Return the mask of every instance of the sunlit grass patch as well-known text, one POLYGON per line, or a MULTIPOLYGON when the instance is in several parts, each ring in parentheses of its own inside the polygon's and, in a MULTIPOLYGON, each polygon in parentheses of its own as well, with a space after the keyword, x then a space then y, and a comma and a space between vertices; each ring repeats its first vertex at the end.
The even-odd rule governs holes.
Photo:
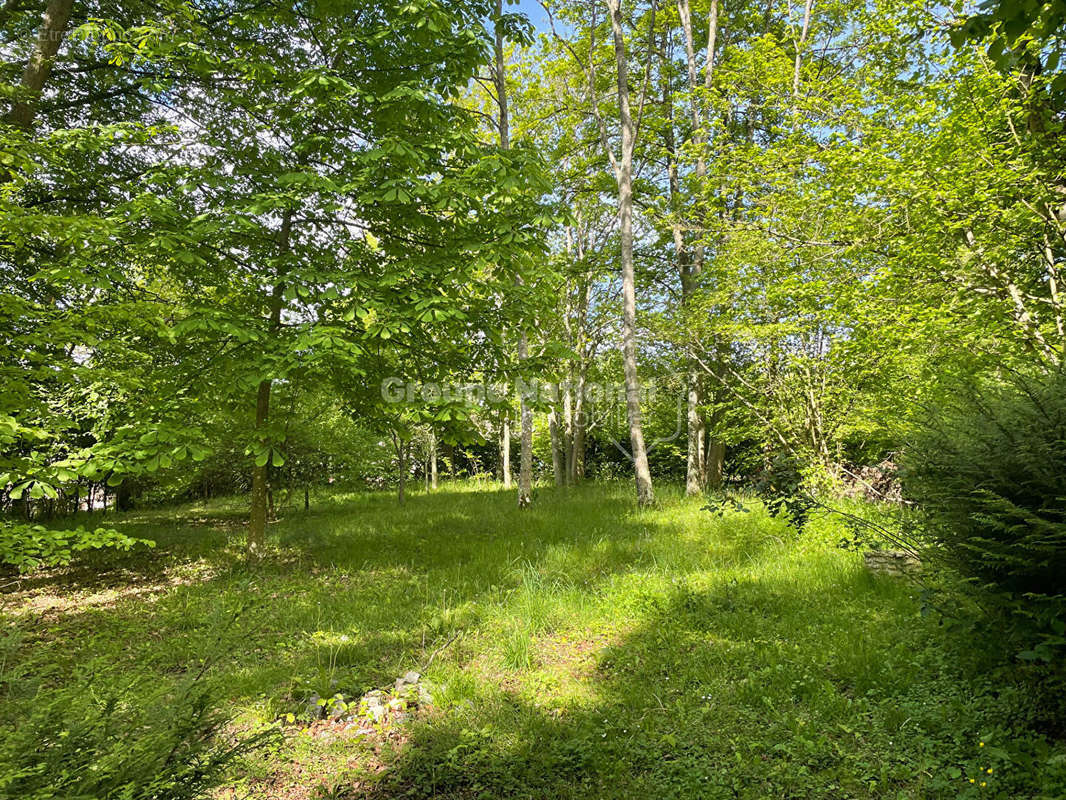
MULTIPOLYGON (((241 726, 284 723, 285 739, 232 777, 242 796, 268 798, 326 781, 342 795, 437 797, 953 797, 953 771, 967 765, 978 737, 1014 733, 1014 753, 1062 752, 1012 721, 1023 701, 958 662, 959 643, 932 617, 925 617, 913 583, 867 575, 859 554, 836 547, 838 530, 816 515, 802 533, 753 502, 749 513, 709 514, 701 501, 663 491, 658 509, 638 511, 626 485, 540 491, 534 508, 520 512, 512 494, 465 485, 412 494, 402 509, 386 494, 315 498, 311 511, 289 510, 270 530, 270 556, 253 571, 242 565, 236 503, 218 502, 128 515, 117 522, 159 541, 151 560, 131 554, 95 564, 95 579, 114 583, 115 601, 65 609, 37 627, 9 608, 5 621, 25 634, 6 651, 6 669, 36 677, 7 691, 9 716, 89 660, 103 682, 138 676, 165 683, 202 668, 241 726), (402 724, 366 735, 327 725, 305 734, 299 719, 312 695, 357 699, 411 670, 421 672, 434 702, 402 724), (152 596, 122 590, 150 578, 152 596), (161 583, 161 574, 186 578, 161 583)), ((70 603, 88 591, 73 574, 45 577, 33 591, 70 603)), ((1009 778, 1017 797, 1035 785, 1043 767, 1009 778)))

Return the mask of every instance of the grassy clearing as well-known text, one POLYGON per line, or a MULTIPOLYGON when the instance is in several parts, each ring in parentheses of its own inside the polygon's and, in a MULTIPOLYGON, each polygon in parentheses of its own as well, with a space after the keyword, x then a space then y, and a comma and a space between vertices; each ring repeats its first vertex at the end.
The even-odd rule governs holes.
POLYGON ((5 633, 0 682, 9 721, 40 691, 91 671, 95 682, 175 681, 209 662, 206 675, 244 729, 301 713, 310 694, 358 696, 416 668, 433 689, 435 707, 387 734, 358 737, 332 730, 308 735, 300 724, 288 726, 283 740, 236 770, 224 796, 273 798, 338 796, 632 798, 1054 797, 1066 770, 1063 747, 1033 732, 1041 710, 966 638, 945 628, 936 615, 922 616, 914 584, 867 575, 857 554, 834 547, 841 531, 829 520, 815 518, 802 536, 761 511, 715 519, 696 502, 665 491, 659 510, 638 512, 628 485, 539 492, 534 509, 519 512, 509 493, 462 485, 412 496, 402 509, 386 494, 320 497, 310 512, 291 511, 272 527, 274 554, 253 573, 240 564, 241 504, 216 503, 119 517, 122 531, 158 540, 154 552, 105 556, 79 569, 28 579, 3 595, 5 633))

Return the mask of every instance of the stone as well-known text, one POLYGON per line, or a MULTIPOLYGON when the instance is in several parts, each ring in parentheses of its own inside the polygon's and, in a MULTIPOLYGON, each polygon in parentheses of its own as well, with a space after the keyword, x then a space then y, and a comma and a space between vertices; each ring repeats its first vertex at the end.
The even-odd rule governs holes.
POLYGON ((370 717, 376 722, 379 722, 384 716, 386 712, 386 705, 385 707, 386 696, 384 692, 380 690, 374 690, 363 696, 361 707, 365 707, 365 714, 370 717))
POLYGON ((913 554, 900 550, 870 550, 863 555, 867 569, 874 573, 895 576, 903 576, 920 572, 921 568, 921 561, 913 554))
POLYGON ((330 717, 334 720, 339 720, 347 714, 348 707, 346 703, 341 701, 334 702, 330 711, 330 717))
POLYGON ((325 715, 325 708, 317 694, 313 694, 308 700, 307 711, 309 717, 313 720, 321 720, 325 715))

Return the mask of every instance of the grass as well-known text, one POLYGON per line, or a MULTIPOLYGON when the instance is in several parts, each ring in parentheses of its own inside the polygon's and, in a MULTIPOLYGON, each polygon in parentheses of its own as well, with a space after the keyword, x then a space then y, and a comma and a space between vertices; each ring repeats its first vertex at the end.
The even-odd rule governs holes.
POLYGON ((241 564, 241 500, 116 516, 121 531, 158 541, 152 552, 100 555, 78 568, 32 577, 5 590, 0 675, 4 723, 12 725, 37 696, 88 672, 99 686, 146 680, 161 686, 203 669, 224 708, 235 713, 238 732, 282 721, 286 736, 233 770, 221 797, 835 798, 1066 797, 1066 754, 1062 742, 1040 733, 1041 708, 995 656, 924 608, 915 583, 868 575, 858 554, 835 547, 842 533, 831 519, 815 518, 802 535, 760 510, 717 518, 666 487, 656 510, 637 511, 628 485, 540 491, 533 509, 519 512, 510 493, 469 485, 450 485, 436 492, 413 494, 403 508, 385 493, 318 497, 310 511, 289 511, 271 528, 272 555, 254 571, 241 564), (310 695, 358 697, 412 669, 423 671, 434 705, 400 726, 363 736, 299 723, 310 695))

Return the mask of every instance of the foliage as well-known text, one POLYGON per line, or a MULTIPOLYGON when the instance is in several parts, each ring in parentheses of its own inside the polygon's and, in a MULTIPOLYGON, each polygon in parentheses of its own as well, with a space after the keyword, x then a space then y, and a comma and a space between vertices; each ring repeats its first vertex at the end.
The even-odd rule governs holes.
MULTIPOLYGON (((57 677, 103 650, 113 660, 88 682, 114 688, 127 669, 160 686, 159 703, 184 702, 179 679, 219 635, 212 614, 248 594, 266 603, 242 628, 226 667, 231 705, 266 723, 307 692, 355 698, 436 654, 433 642, 456 642, 434 666, 446 699, 432 725, 331 767, 335 795, 352 769, 387 796, 1059 796, 1064 755, 1024 690, 1038 670, 1004 664, 980 633, 1012 614, 1030 634, 1024 660, 1051 660, 1064 641, 1066 283, 1064 2, 979 0, 975 8, 917 1, 545 0, 542 34, 500 0, 304 0, 294 5, 211 0, 0 2, 0 561, 25 572, 98 549, 87 566, 17 582, 13 627, 44 603, 42 642, 57 677), (637 513, 614 486, 539 495, 561 508, 506 512, 475 484, 435 486, 436 463, 485 487, 509 458, 517 399, 382 392, 386 385, 496 384, 519 379, 560 384, 534 403, 536 468, 559 487, 635 474, 645 500, 652 480, 686 477, 686 493, 710 496, 637 513), (865 574, 856 547, 909 540, 915 518, 982 594, 959 593, 955 628, 917 619, 912 590, 865 574), (902 534, 864 503, 831 518, 812 509, 855 474, 903 451, 910 466, 902 534), (342 492, 412 482, 427 479, 403 515, 382 497, 342 492), (248 556, 269 555, 252 577, 237 564, 229 530, 247 531, 248 556), (74 527, 113 493, 105 523, 74 527), (645 438, 651 455, 632 459, 622 443, 645 438), (154 598, 120 584, 132 573, 154 598)), ((58 742, 28 706, 10 758, 28 759, 30 736, 41 737, 57 772, 74 780, 91 752, 113 766, 122 756, 90 722, 58 742)), ((327 748, 311 732, 293 730, 242 788, 274 792, 273 772, 316 762, 327 748)), ((150 749, 214 725, 193 703, 190 727, 130 729, 150 749)), ((19 636, 0 655, 0 687, 32 671, 19 636)), ((115 726, 132 702, 115 689, 101 716, 115 726)), ((89 720, 90 689, 75 714, 89 720)))
POLYGON ((79 552, 109 548, 126 552, 139 544, 154 548, 154 541, 132 537, 113 529, 100 527, 89 531, 82 526, 72 529, 59 529, 19 522, 14 520, 0 519, 0 562, 15 567, 19 572, 28 573, 42 567, 64 566, 70 563, 79 552))
POLYGON ((901 472, 906 495, 925 509, 932 533, 964 572, 1005 590, 1055 595, 1066 591, 1062 576, 1066 575, 1066 379, 1059 371, 1046 376, 1009 375, 998 381, 973 382, 947 390, 943 405, 931 413, 917 429, 905 454, 901 472))
MULTIPOLYGON (((797 531, 802 531, 811 510, 816 503, 806 482, 802 466, 796 457, 785 454, 774 454, 757 474, 750 484, 750 492, 756 496, 771 514, 787 519, 797 531)), ((742 499, 727 493, 713 497, 704 509, 721 519, 728 513, 746 513, 752 510, 742 499)))
POLYGON ((1024 51, 1028 45, 1036 50, 1050 48, 1056 64, 1062 54, 1063 30, 1066 25, 1066 4, 1059 0, 1042 0, 1038 2, 1022 3, 1005 0, 982 0, 978 3, 976 12, 960 19, 951 31, 952 42, 957 46, 968 40, 990 40, 989 54, 1003 67, 1008 69, 1017 65, 1018 51, 1024 51))
MULTIPOLYGON (((160 6, 105 3, 75 30, 36 37, 39 9, 5 6, 5 43, 28 59, 41 40, 63 40, 46 94, 27 127, 0 123, 6 177, 0 183, 0 259, 4 263, 0 323, 5 384, 0 400, 0 470, 18 491, 28 486, 34 499, 68 492, 77 479, 112 485, 205 460, 223 438, 236 449, 247 473, 283 467, 285 436, 298 409, 278 405, 309 386, 330 387, 350 415, 373 420, 381 400, 377 385, 402 361, 411 370, 490 358, 500 348, 498 332, 531 295, 515 287, 517 276, 532 273, 543 182, 535 152, 520 145, 504 153, 480 140, 476 116, 460 104, 460 91, 486 60, 488 4, 475 0, 384 3, 365 13, 325 0, 302 7, 201 5, 170 0, 160 6)), ((23 92, 21 71, 6 63, 0 74, 6 97, 23 92)), ((503 26, 522 39, 521 17, 507 14, 503 26)))
POLYGON ((1012 606, 1038 623, 1054 639, 1064 646, 1061 618, 1066 572, 1066 376, 1060 371, 1043 374, 1010 373, 945 388, 941 403, 921 420, 904 455, 901 472, 905 494, 923 510, 929 536, 962 573, 1006 596, 1012 606))
POLYGON ((92 672, 86 672, 61 690, 42 692, 14 727, 4 727, 0 752, 0 797, 15 800, 46 800, 50 798, 91 798, 95 800, 149 800, 162 797, 174 800, 191 800, 208 797, 237 759, 247 755, 272 737, 272 733, 243 734, 230 741, 224 731, 229 715, 217 709, 218 697, 200 680, 191 680, 176 689, 158 690, 145 680, 106 685, 95 680, 92 672))

